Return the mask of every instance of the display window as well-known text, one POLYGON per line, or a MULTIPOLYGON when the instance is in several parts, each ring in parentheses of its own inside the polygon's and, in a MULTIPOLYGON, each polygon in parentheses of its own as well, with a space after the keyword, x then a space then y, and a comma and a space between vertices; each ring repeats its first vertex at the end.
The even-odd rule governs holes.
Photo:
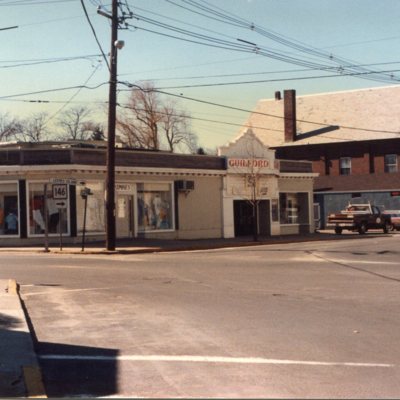
POLYGON ((9 183, 0 183, 0 235, 1 236, 19 235, 19 219, 18 196, 18 182, 11 182, 9 183))
POLYGON ((309 214, 308 207, 308 193, 280 193, 279 197, 280 219, 280 224, 304 224, 308 223, 308 218, 309 214))
POLYGON ((63 208, 58 208, 55 199, 53 199, 52 188, 52 184, 47 184, 47 190, 45 194, 45 184, 36 182, 30 182, 28 185, 28 204, 29 226, 29 235, 45 235, 46 217, 47 216, 49 234, 61 234, 59 233, 67 234, 69 233, 68 226, 68 199, 66 199, 67 207, 63 208), (46 211, 45 208, 45 196, 46 194, 46 211))
MULTIPOLYGON (((104 233, 105 231, 105 198, 104 183, 101 181, 89 181, 84 185, 90 189, 91 194, 87 196, 86 213, 86 221, 85 232, 89 234, 104 233)), ((78 232, 82 234, 83 229, 85 205, 85 201, 80 194, 78 187, 77 189, 76 198, 77 206, 77 222, 78 232)))
POLYGON ((151 231, 172 230, 174 229, 173 220, 173 210, 172 183, 137 183, 137 190, 138 226, 138 231, 151 231))

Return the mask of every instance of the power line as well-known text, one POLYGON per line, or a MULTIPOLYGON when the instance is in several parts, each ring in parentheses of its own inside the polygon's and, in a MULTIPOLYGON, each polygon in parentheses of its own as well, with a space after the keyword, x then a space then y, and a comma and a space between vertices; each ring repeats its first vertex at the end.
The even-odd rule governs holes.
MULTIPOLYGON (((161 87, 157 89, 161 89, 159 90, 170 89, 196 88, 207 87, 230 86, 234 85, 253 84, 273 82, 297 81, 302 80, 320 79, 351 76, 363 76, 381 73, 376 71, 370 71, 368 72, 362 72, 344 73, 328 75, 308 76, 302 77, 282 78, 262 80, 245 81, 227 82, 212 83, 175 86, 161 87)), ((383 71, 389 73, 400 72, 400 68, 395 70, 391 70, 383 71)))
MULTIPOLYGON (((310 72, 310 68, 305 69, 301 69, 279 70, 265 71, 242 73, 220 74, 210 75, 178 76, 162 78, 155 78, 143 79, 143 81, 153 81, 178 80, 200 79, 217 78, 231 77, 242 76, 250 76, 272 74, 294 73, 299 72, 310 72)), ((385 65, 400 64, 400 61, 394 61, 392 62, 373 63, 365 64, 360 64, 357 66, 376 66, 385 65)), ((336 66, 326 67, 325 71, 336 70, 340 69, 336 66)), ((119 76, 125 76, 129 75, 138 74, 137 73, 129 73, 119 74, 119 76)), ((249 58, 238 59, 241 60, 246 60, 249 58)))
MULTIPOLYGON (((217 103, 186 96, 171 93, 160 90, 155 89, 154 91, 165 95, 183 99, 204 104, 206 104, 227 109, 259 115, 273 117, 271 118, 285 119, 285 117, 272 114, 253 111, 237 107, 225 105, 217 103)), ((337 126, 344 129, 364 131, 370 132, 383 133, 400 134, 400 131, 394 131, 363 128, 334 124, 337 126)), ((315 125, 328 127, 333 125, 332 124, 313 121, 298 119, 296 119, 297 122, 301 122, 315 125)), ((131 87, 139 90, 146 91, 146 89, 142 89, 137 85, 120 82, 131 87)))
POLYGON ((5 6, 9 7, 10 6, 24 6, 29 5, 48 4, 53 4, 66 3, 76 1, 74 0, 40 0, 42 1, 36 0, 30 0, 32 1, 26 0, 12 0, 14 1, 4 2, 0 2, 0 7, 5 6))
MULTIPOLYGON (((74 61, 81 60, 85 60, 92 61, 93 58, 101 56, 101 54, 96 54, 98 55, 81 56, 69 57, 60 58, 46 59, 40 59, 27 61, 14 61, 18 64, 6 65, 0 65, 0 70, 1 69, 17 68, 18 67, 30 66, 44 64, 48 64, 62 62, 74 61)), ((10 61, 0 61, 0 64, 3 63, 9 63, 13 61, 10 61)))
POLYGON ((98 64, 85 81, 82 86, 83 87, 78 88, 77 90, 60 108, 45 121, 45 125, 46 125, 57 115, 70 104, 73 99, 78 95, 90 80, 98 70, 100 68, 100 64, 98 64))
POLYGON ((92 24, 85 5, 84 2, 84 0, 80 0, 84 13, 89 24, 91 28, 92 32, 100 50, 103 57, 107 66, 108 70, 110 70, 110 66, 107 58, 103 50, 98 38, 95 30, 92 24))
MULTIPOLYGON (((267 38, 283 45, 314 57, 323 58, 332 62, 351 72, 369 72, 364 69, 354 69, 354 62, 333 55, 323 51, 309 46, 299 41, 288 38, 282 35, 258 26, 253 23, 224 10, 204 0, 200 3, 193 0, 180 0, 189 6, 183 6, 171 0, 165 0, 174 5, 185 9, 196 14, 199 14, 207 18, 255 32, 267 38)), ((269 52, 268 56, 282 61, 294 63, 300 65, 298 59, 282 58, 282 54, 276 54, 276 52, 269 52)), ((365 76, 365 79, 388 82, 393 80, 393 77, 384 75, 380 77, 365 76)))
MULTIPOLYGON (((184 119, 185 118, 187 119, 220 124, 233 126, 242 127, 255 128, 257 129, 270 131, 283 132, 283 130, 273 129, 261 127, 259 127, 251 125, 240 124, 223 121, 214 120, 196 117, 194 117, 190 115, 185 115, 184 119)), ((156 111, 157 114, 166 115, 168 115, 174 117, 181 117, 181 115, 177 114, 166 113, 162 111, 156 111)), ((125 109, 133 109, 127 105, 124 105, 118 104, 119 107, 125 109)), ((139 111, 147 111, 144 109, 136 109, 139 111)))
POLYGON ((0 96, 0 100, 7 99, 18 97, 33 95, 46 93, 50 93, 64 91, 68 90, 81 89, 79 88, 93 90, 97 89, 102 86, 107 84, 110 82, 103 82, 99 84, 94 86, 80 85, 66 87, 50 89, 31 92, 22 93, 10 95, 2 96, 0 96))

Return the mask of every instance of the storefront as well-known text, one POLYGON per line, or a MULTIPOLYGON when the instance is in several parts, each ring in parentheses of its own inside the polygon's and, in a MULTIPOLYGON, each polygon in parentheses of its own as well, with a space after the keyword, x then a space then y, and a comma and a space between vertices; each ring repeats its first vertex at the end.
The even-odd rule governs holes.
MULTIPOLYGON (((273 151, 263 148, 264 153, 255 157, 243 157, 236 147, 235 154, 225 154, 221 156, 187 155, 128 149, 116 149, 115 217, 117 238, 128 238, 195 239, 229 237, 247 235, 252 229, 252 204, 257 204, 258 218, 257 227, 259 233, 264 236, 300 232, 310 225, 312 214, 309 209, 314 174, 310 174, 309 165, 275 160, 273 151), (307 171, 299 173, 289 172, 305 166, 307 171)), ((3 144, 0 148, 0 244, 42 243, 47 232, 50 243, 56 243, 62 235, 64 242, 80 242, 84 230, 87 240, 103 240, 105 236, 105 178, 106 174, 105 157, 105 147, 85 144, 52 142, 33 144, 3 144)))
POLYGON ((255 234, 262 236, 308 233, 314 231, 313 214, 313 178, 318 175, 311 173, 311 162, 297 162, 275 159, 275 151, 266 146, 249 130, 233 142, 219 149, 219 154, 227 158, 227 174, 224 180, 223 201, 224 207, 224 237, 245 236, 255 234))

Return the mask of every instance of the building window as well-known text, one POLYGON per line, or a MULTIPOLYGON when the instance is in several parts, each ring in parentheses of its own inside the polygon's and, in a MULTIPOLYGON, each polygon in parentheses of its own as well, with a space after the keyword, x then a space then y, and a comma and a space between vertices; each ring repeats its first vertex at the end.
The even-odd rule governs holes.
POLYGON ((174 229, 173 222, 173 209, 171 183, 140 183, 137 185, 138 229, 140 231, 152 231, 169 230, 174 229))
POLYGON ((280 224, 305 224, 309 223, 309 218, 308 193, 280 193, 279 196, 280 220, 280 224))
POLYGON ((340 171, 340 175, 350 175, 351 173, 351 157, 341 157, 339 163, 340 161, 340 167, 339 165, 340 171))
MULTIPOLYGON (((28 202, 29 210, 29 235, 43 235, 45 232, 46 216, 45 212, 44 191, 44 183, 28 183, 29 197, 29 204, 28 202)), ((52 196, 52 184, 47 184, 46 201, 46 209, 48 225, 48 234, 59 234, 61 229, 61 233, 68 234, 68 208, 58 208, 55 203, 55 201, 52 196)))
POLYGON ((15 182, 11 183, 0 183, 0 236, 16 235, 20 234, 19 233, 19 218, 18 195, 18 184, 15 182))
POLYGON ((298 201, 296 193, 280 193, 280 224, 298 224, 298 201))
MULTIPOLYGON (((90 189, 91 194, 87 196, 86 213, 86 219, 85 232, 90 234, 101 233, 105 233, 105 214, 104 191, 104 183, 92 181, 93 182, 86 182, 85 186, 90 189)), ((81 195, 78 189, 76 194, 77 212, 77 226, 79 234, 83 232, 83 228, 85 205, 85 199, 81 195)))
POLYGON ((397 155, 395 154, 388 154, 384 156, 385 168, 385 172, 391 173, 392 172, 397 172, 398 169, 397 164, 397 155))

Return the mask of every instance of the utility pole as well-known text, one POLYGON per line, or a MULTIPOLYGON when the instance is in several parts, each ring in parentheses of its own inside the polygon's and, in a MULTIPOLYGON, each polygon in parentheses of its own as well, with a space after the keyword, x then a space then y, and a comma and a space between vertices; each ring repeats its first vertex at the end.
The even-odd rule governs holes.
POLYGON ((120 24, 128 18, 132 18, 133 14, 127 5, 129 13, 122 12, 122 17, 118 17, 118 9, 120 5, 117 0, 112 0, 111 8, 111 14, 105 11, 99 6, 97 12, 101 15, 111 20, 111 45, 109 63, 110 70, 109 87, 108 131, 106 172, 106 249, 110 251, 115 250, 116 244, 116 223, 115 200, 115 141, 116 119, 117 95, 117 58, 118 50, 123 48, 124 42, 118 40, 118 31, 120 24))
POLYGON ((109 92, 108 128, 107 157, 106 196, 106 249, 110 251, 115 250, 116 242, 116 227, 115 204, 115 139, 116 117, 116 100, 117 78, 117 58, 118 50, 116 46, 118 39, 118 4, 117 0, 112 0, 111 29, 110 71, 109 92))

